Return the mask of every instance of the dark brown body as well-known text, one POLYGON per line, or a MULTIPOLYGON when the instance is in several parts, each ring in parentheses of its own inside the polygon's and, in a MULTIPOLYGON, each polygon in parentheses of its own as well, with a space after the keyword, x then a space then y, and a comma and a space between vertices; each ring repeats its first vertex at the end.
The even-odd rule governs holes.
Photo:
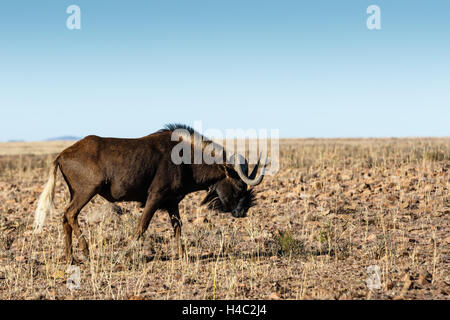
POLYGON ((74 190, 81 189, 99 194, 111 202, 124 201, 137 201, 145 205, 151 193, 171 195, 165 198, 166 202, 171 203, 177 199, 181 200, 187 193, 207 189, 210 182, 214 181, 224 175, 223 170, 218 170, 210 165, 177 165, 173 164, 170 157, 172 148, 178 143, 170 140, 170 130, 153 134, 143 138, 134 139, 103 138, 95 136, 88 136, 62 152, 56 159, 72 194, 74 190), (203 174, 198 174, 199 170, 203 174))

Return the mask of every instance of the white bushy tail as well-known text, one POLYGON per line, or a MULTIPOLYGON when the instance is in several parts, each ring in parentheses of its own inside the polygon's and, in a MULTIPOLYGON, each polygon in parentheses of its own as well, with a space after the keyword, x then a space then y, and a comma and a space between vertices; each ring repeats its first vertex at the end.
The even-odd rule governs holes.
POLYGON ((38 233, 42 232, 43 227, 47 214, 51 214, 53 210, 54 206, 54 195, 56 180, 57 170, 58 166, 58 162, 59 161, 55 160, 51 168, 48 181, 45 186, 43 191, 39 198, 37 208, 35 212, 34 223, 34 232, 38 233))

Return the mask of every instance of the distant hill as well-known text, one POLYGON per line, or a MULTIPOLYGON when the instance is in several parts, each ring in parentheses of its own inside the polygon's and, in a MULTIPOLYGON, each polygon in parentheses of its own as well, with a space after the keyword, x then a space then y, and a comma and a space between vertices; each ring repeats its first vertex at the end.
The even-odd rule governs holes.
POLYGON ((55 137, 47 139, 46 141, 76 141, 81 139, 80 137, 72 136, 62 136, 58 137, 55 137))

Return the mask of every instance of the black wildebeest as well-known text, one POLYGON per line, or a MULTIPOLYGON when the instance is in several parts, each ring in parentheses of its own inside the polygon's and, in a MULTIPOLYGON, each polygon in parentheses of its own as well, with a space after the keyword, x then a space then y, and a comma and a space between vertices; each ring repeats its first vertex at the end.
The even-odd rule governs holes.
MULTIPOLYGON (((142 138, 134 139, 104 138, 96 136, 88 136, 61 152, 53 162, 49 179, 39 199, 34 222, 35 232, 41 232, 45 217, 52 209, 56 177, 58 166, 69 188, 70 202, 64 211, 63 220, 63 227, 65 235, 65 254, 69 264, 74 261, 72 249, 72 231, 79 240, 80 247, 87 258, 89 253, 88 245, 80 229, 77 218, 83 207, 97 194, 111 202, 126 201, 136 201, 141 203, 144 209, 134 237, 138 240, 146 230, 156 210, 162 209, 168 212, 173 226, 179 254, 181 253, 181 223, 178 206, 180 201, 189 193, 201 190, 208 190, 207 194, 201 204, 207 204, 210 209, 226 212, 231 212, 234 217, 245 217, 248 209, 254 204, 254 190, 247 187, 262 183, 266 162, 261 170, 260 174, 256 177, 259 165, 259 160, 249 176, 248 171, 248 162, 239 154, 239 161, 234 161, 234 165, 229 164, 225 151, 221 154, 223 162, 208 164, 203 161, 197 164, 193 161, 194 153, 199 146, 188 139, 197 134, 192 128, 182 125, 168 125, 166 128, 142 138), (172 149, 180 143, 188 143, 191 151, 191 161, 175 164, 172 160, 172 149), (179 140, 172 138, 174 130, 180 130, 186 132, 179 140)), ((210 141, 206 140, 199 145, 203 149, 210 141)))

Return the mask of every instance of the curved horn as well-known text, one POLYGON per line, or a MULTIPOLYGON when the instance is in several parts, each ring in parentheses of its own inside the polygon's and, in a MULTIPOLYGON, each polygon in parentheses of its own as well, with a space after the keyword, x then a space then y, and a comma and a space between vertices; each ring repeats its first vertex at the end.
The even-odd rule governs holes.
POLYGON ((247 185, 251 186, 255 186, 261 183, 264 177, 264 175, 267 163, 268 158, 265 159, 263 168, 261 170, 260 174, 256 179, 256 175, 260 164, 261 156, 261 154, 258 160, 258 161, 249 177, 247 177, 248 171, 248 163, 246 159, 241 155, 239 155, 240 158, 245 160, 244 164, 240 163, 241 164, 235 163, 235 169, 237 172, 239 176, 247 185))
POLYGON ((260 153, 260 157, 259 157, 257 162, 250 175, 249 174, 249 179, 255 179, 260 163, 261 158, 261 154, 260 153))

